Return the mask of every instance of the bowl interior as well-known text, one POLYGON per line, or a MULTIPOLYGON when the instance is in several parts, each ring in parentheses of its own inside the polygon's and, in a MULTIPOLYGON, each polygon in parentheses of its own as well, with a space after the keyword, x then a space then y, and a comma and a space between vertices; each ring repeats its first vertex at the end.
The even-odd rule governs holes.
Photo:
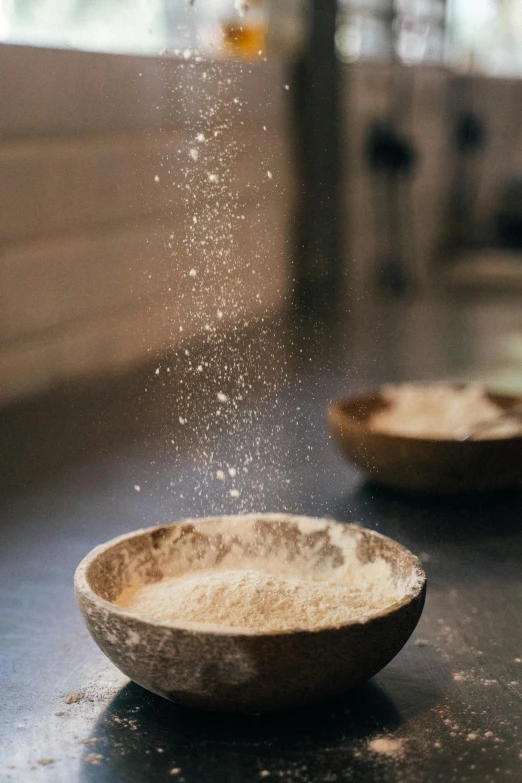
POLYGON ((252 568, 280 575, 318 582, 323 581, 370 590, 378 596, 379 611, 406 600, 420 591, 424 581, 423 569, 416 557, 399 543, 356 525, 347 525, 326 520, 270 514, 192 520, 145 530, 122 537, 97 548, 86 558, 84 575, 88 586, 99 598, 114 603, 125 589, 155 582, 164 577, 180 576, 200 570, 252 568))
MULTIPOLYGON (((375 413, 388 407, 388 403, 378 391, 373 393, 365 394, 340 399, 333 403, 332 410, 335 416, 335 412, 354 429, 367 432, 373 432, 369 425, 371 416, 375 413)), ((487 392, 487 398, 504 410, 508 410, 514 406, 522 403, 522 398, 515 395, 487 392)), ((388 432, 377 432, 379 436, 388 438, 399 437, 414 437, 388 432)), ((428 436, 424 438, 415 436, 415 440, 435 440, 428 436)), ((441 437, 436 440, 449 440, 441 437)), ((496 438, 488 438, 490 442, 496 438)), ((455 438, 450 440, 455 443, 455 438)), ((471 444, 478 441, 470 441, 471 444)))

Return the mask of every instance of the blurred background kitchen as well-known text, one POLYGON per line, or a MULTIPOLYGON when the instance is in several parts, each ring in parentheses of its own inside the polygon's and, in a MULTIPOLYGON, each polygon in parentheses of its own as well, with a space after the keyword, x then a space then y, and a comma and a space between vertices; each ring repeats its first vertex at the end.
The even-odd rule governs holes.
MULTIPOLYGON (((406 377, 478 377, 497 387, 522 390, 522 156, 520 126, 522 102, 522 0, 253 0, 248 4, 222 0, 68 0, 5 0, 0 9, 0 203, 0 403, 9 415, 5 444, 17 439, 31 400, 49 400, 85 384, 113 382, 145 366, 145 377, 160 356, 197 337, 185 246, 178 240, 192 214, 175 183, 184 163, 177 152, 191 143, 202 111, 202 84, 210 61, 218 109, 239 98, 243 105, 234 132, 244 145, 230 166, 245 220, 233 243, 238 262, 237 307, 228 309, 216 327, 226 332, 252 319, 277 319, 290 310, 306 328, 342 323, 342 349, 348 374, 365 382, 406 377), (269 168, 274 188, 261 201, 251 188, 269 168)), ((207 304, 216 299, 218 288, 207 287, 207 304)))
POLYGON ((520 579, 520 493, 468 499, 411 498, 376 489, 337 450, 327 431, 326 411, 332 399, 395 381, 476 378, 495 389, 522 392, 522 0, 193 0, 0 0, 0 566, 1 688, 7 710, 0 723, 0 744, 10 754, 1 766, 8 780, 112 783, 116 780, 219 780, 254 780, 273 768, 279 779, 356 779, 507 780, 520 765, 520 641, 516 610, 520 579), (360 522, 410 546, 426 564, 430 585, 422 637, 388 668, 378 686, 345 710, 277 722, 212 723, 162 708, 120 678, 86 636, 72 590, 74 568, 93 546, 131 530, 193 516, 262 511, 299 513, 360 522), (358 741, 405 727, 405 759, 376 757, 365 776, 358 741))

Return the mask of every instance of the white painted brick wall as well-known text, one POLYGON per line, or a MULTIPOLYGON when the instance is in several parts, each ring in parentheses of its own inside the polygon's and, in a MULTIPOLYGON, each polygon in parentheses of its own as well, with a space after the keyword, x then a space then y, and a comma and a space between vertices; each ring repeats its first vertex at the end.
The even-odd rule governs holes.
MULTIPOLYGON (((5 76, 0 85, 0 403, 60 385, 72 378, 116 371, 167 348, 180 339, 179 324, 184 326, 183 337, 197 329, 198 319, 191 310, 193 281, 187 276, 188 260, 180 240, 192 215, 177 186, 198 125, 201 106, 192 97, 191 87, 197 84, 206 65, 163 60, 0 46, 0 67, 5 76)), ((233 247, 233 284, 242 318, 283 308, 288 287, 292 208, 294 184, 286 121, 286 67, 277 63, 243 67, 225 62, 212 65, 215 86, 209 90, 221 90, 214 123, 226 122, 242 150, 231 163, 228 175, 245 215, 244 230, 236 231, 233 247), (256 189, 270 167, 274 176, 270 198, 257 198, 256 189), (235 97, 242 101, 237 127, 230 127, 230 108, 235 97)), ((207 290, 196 299, 203 312, 212 314, 224 280, 209 277, 207 290)), ((219 325, 231 326, 235 314, 229 311, 219 325)), ((227 143, 225 138, 216 140, 217 153, 227 143)))

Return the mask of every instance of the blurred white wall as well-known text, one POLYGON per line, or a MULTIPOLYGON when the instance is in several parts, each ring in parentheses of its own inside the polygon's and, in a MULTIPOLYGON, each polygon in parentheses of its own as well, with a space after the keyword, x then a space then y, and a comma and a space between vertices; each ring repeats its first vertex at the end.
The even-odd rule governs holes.
MULTIPOLYGON (((176 60, 74 52, 0 45, 0 137, 0 401, 6 401, 51 388, 78 377, 113 372, 168 348, 197 329, 192 305, 211 311, 223 291, 223 281, 215 278, 194 299, 187 271, 194 262, 183 241, 193 216, 180 184, 202 110, 196 94, 206 63, 188 63, 176 60)), ((216 128, 225 107, 238 99, 237 126, 233 128, 238 152, 228 156, 228 176, 233 180, 244 221, 236 228, 231 249, 234 260, 234 291, 229 294, 237 306, 226 310, 218 327, 227 328, 236 320, 283 308, 288 287, 293 184, 286 112, 286 68, 277 62, 243 67, 224 62, 213 66, 214 87, 206 87, 209 106, 216 91, 216 128), (270 194, 260 200, 254 185, 264 180, 269 167, 273 176, 270 194)), ((201 265, 207 263, 201 250, 201 265)))

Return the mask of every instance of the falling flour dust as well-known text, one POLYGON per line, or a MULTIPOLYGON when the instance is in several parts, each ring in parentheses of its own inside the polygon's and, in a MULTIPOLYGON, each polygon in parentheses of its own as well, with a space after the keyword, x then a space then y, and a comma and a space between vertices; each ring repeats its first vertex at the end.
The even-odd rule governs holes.
MULTIPOLYGON (((187 48, 177 52, 175 83, 165 82, 166 101, 177 116, 182 136, 166 141, 153 179, 173 204, 172 223, 166 222, 165 246, 172 263, 150 271, 151 284, 164 291, 164 320, 176 352, 173 361, 160 359, 146 388, 147 399, 153 404, 155 392, 169 397, 172 421, 164 424, 165 450, 174 464, 186 453, 179 443, 177 423, 191 442, 190 472, 172 469, 166 482, 166 492, 191 513, 214 513, 251 510, 270 484, 273 494, 286 496, 285 447, 281 435, 285 419, 271 415, 280 405, 285 379, 281 346, 271 344, 269 312, 274 308, 264 297, 273 298, 277 283, 267 271, 267 258, 271 258, 283 223, 278 217, 285 208, 277 173, 284 150, 274 140, 273 77, 260 56, 261 63, 203 59, 199 51, 187 48), (256 330, 256 349, 246 354, 240 339, 254 323, 256 330), (186 350, 177 351, 181 337, 186 350)), ((144 480, 136 476, 135 492, 139 492, 144 480)), ((248 5, 240 3, 236 10, 246 14, 248 5)), ((281 80, 280 95, 287 93, 281 80)))

